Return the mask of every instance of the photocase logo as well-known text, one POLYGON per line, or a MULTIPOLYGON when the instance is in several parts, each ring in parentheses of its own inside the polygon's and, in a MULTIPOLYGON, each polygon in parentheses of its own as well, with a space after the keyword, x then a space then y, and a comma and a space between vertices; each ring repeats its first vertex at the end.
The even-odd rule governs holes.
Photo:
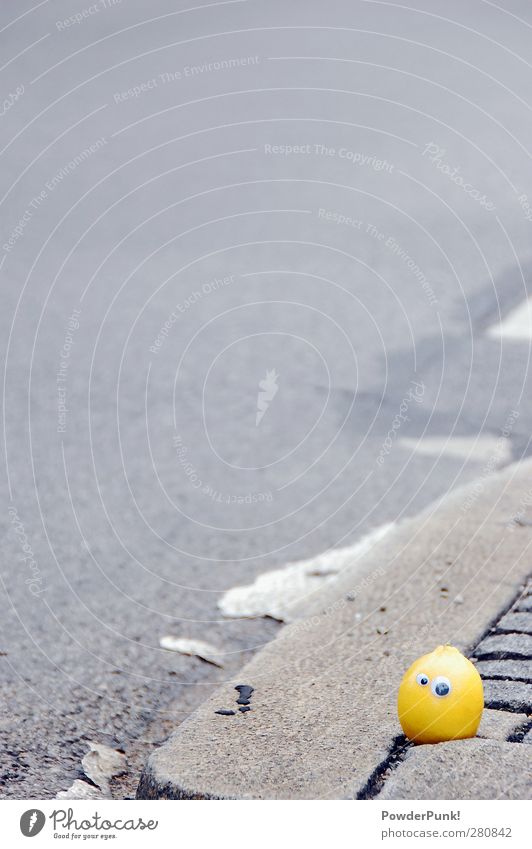
POLYGON ((40 833, 45 824, 46 820, 45 814, 41 810, 35 809, 30 809, 23 813, 20 819, 20 829, 23 835, 27 837, 33 837, 40 833))
POLYGON ((278 391, 278 375, 274 369, 272 370, 267 370, 265 378, 259 382, 259 390, 257 400, 256 426, 258 426, 278 391))

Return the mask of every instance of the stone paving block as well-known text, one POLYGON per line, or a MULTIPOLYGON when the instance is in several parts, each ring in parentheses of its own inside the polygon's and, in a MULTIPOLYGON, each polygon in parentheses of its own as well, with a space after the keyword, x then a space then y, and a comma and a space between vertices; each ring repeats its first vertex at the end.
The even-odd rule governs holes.
POLYGON ((485 661, 477 661, 475 665, 481 677, 485 678, 511 680, 519 680, 532 682, 532 660, 487 660, 485 661))
POLYGON ((378 797, 379 801, 397 799, 434 799, 438 800, 471 799, 530 799, 532 792, 532 747, 517 743, 508 743, 474 739, 447 742, 434 745, 415 746, 408 751, 404 761, 390 772, 378 797))
POLYGON ((532 636, 524 634, 505 634, 489 636, 482 641, 474 650, 475 657, 480 658, 504 658, 510 656, 520 657, 532 659, 532 636))
POLYGON ((514 713, 502 710, 484 709, 479 729, 476 736, 483 739, 502 741, 507 741, 509 737, 524 726, 528 718, 526 713, 514 713))
POLYGON ((492 708, 526 712, 532 712, 532 684, 514 681, 490 680, 483 680, 484 687, 485 705, 492 708))
POLYGON ((520 602, 516 606, 516 610, 519 611, 532 612, 532 595, 529 595, 522 598, 520 602))
POLYGON ((532 613, 522 612, 509 612, 498 621, 496 628, 500 631, 529 634, 532 634, 532 613))

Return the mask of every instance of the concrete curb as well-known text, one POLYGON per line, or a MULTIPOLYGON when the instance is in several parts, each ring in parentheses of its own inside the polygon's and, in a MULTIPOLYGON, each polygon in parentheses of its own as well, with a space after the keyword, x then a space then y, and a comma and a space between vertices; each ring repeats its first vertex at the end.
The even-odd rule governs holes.
POLYGON ((491 624, 509 609, 531 570, 532 526, 511 520, 524 515, 532 501, 532 461, 525 461, 451 495, 389 533, 353 570, 348 569, 321 593, 321 612, 288 626, 243 669, 239 681, 225 684, 177 729, 169 741, 151 756, 139 783, 138 798, 210 799, 225 798, 367 798, 377 778, 390 764, 401 741, 395 706, 397 688, 404 670, 418 656, 448 641, 467 653, 485 636, 491 624), (234 685, 241 682, 254 687, 249 711, 238 712, 234 685), (220 709, 234 709, 235 715, 218 715, 220 709))

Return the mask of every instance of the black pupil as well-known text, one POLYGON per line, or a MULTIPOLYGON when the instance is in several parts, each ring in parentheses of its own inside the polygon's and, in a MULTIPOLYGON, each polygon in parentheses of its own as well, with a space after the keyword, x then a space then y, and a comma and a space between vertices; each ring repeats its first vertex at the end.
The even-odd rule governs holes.
POLYGON ((428 682, 428 678, 422 675, 420 683, 423 685, 426 685, 428 682))
POLYGON ((442 696, 444 696, 448 694, 450 689, 448 684, 442 682, 438 682, 435 688, 437 695, 442 696))

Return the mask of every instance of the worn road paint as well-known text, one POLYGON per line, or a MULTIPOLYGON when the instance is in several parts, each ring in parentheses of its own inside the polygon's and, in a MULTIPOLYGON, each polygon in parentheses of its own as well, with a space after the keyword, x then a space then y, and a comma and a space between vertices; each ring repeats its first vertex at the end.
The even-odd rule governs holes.
POLYGON ((508 314, 502 322, 492 326, 487 331, 487 336, 494 338, 501 338, 525 341, 532 341, 532 297, 522 303, 508 314))
POLYGON ((337 574, 349 567, 383 538, 394 525, 390 523, 377 527, 363 537, 352 546, 330 550, 310 559, 289 564, 283 568, 264 573, 256 578, 253 584, 235 587, 227 591, 217 603, 224 616, 234 618, 252 618, 269 616, 280 621, 292 621, 291 608, 326 583, 335 580, 337 574))
POLYGON ((468 460, 480 463, 490 463, 495 469, 510 462, 512 458, 511 443, 509 439, 494 435, 482 435, 467 437, 449 437, 445 436, 428 438, 419 440, 415 438, 401 438, 398 443, 401 448, 410 452, 426 456, 448 456, 463 460, 468 460))

